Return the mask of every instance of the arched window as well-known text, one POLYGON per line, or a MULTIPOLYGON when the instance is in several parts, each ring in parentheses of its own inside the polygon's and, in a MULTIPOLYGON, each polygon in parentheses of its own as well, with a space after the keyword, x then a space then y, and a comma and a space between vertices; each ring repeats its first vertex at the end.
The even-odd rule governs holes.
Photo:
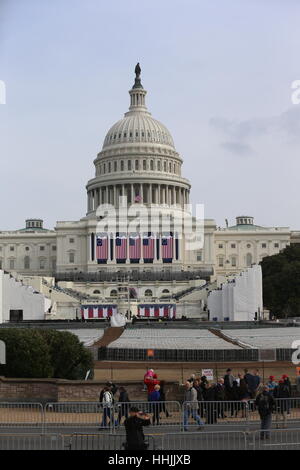
POLYGON ((247 267, 251 267, 252 263, 252 254, 248 253, 246 256, 246 265, 247 267))
POLYGON ((160 171, 161 171, 161 162, 162 161, 158 160, 157 165, 157 170, 160 171))
POLYGON ((99 290, 95 290, 94 289, 93 294, 100 294, 100 291, 99 290))
POLYGON ((146 160, 143 160, 143 170, 146 170, 146 160))
POLYGON ((168 294, 171 292, 167 289, 163 289, 162 293, 164 294, 168 294))
POLYGON ((139 170, 139 160, 135 160, 135 170, 139 170))
POLYGON ((124 162, 125 161, 121 160, 120 165, 121 169, 120 167, 121 171, 124 171, 124 162))
POLYGON ((127 167, 129 172, 130 170, 131 172, 131 167, 132 169, 131 164, 131 160, 128 160, 127 167))
POLYGON ((154 168, 154 163, 152 159, 150 162, 150 170, 153 170, 154 168))
POLYGON ((152 297, 153 295, 153 293, 151 289, 146 289, 145 293, 145 297, 152 297))
POLYGON ((111 297, 117 297, 117 290, 113 289, 112 291, 111 289, 110 296, 111 297))

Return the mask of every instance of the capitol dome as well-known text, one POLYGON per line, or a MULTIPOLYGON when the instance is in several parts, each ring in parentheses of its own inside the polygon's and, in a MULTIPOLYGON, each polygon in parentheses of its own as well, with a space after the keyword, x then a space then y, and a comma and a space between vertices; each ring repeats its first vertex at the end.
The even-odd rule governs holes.
POLYGON ((113 145, 132 143, 147 143, 165 145, 169 146, 175 149, 173 140, 171 135, 167 128, 159 121, 151 117, 150 112, 136 111, 131 111, 133 112, 126 113, 124 118, 115 123, 108 132, 105 138, 103 146, 103 150, 113 145))
POLYGON ((100 204, 107 203, 118 205, 120 196, 126 196, 128 203, 141 202, 145 204, 174 205, 181 206, 189 202, 190 182, 181 176, 182 158, 176 150, 171 134, 163 124, 152 117, 145 104, 145 99, 147 92, 142 86, 140 75, 141 70, 138 63, 135 70, 136 75, 133 87, 129 90, 130 100, 129 111, 125 113, 124 118, 116 122, 110 129, 105 137, 102 148, 94 161, 95 169, 95 177, 88 181, 87 187, 88 199, 88 209, 87 214, 92 214, 100 204))

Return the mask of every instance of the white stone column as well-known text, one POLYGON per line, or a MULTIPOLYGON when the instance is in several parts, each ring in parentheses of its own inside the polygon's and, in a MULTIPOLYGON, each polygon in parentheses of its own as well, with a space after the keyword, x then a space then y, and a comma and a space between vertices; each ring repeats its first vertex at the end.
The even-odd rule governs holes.
POLYGON ((148 192, 148 203, 151 204, 152 202, 152 183, 149 183, 148 192))
POLYGON ((134 185, 133 184, 129 185, 131 186, 131 204, 135 203, 134 202, 134 185))
POLYGON ((117 189, 115 184, 113 187, 113 204, 116 208, 117 204, 117 189))

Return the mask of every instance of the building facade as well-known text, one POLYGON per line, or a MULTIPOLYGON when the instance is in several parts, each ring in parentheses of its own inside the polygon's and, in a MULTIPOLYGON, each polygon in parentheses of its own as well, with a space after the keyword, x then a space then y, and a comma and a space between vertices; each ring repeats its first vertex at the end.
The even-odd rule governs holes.
MULTIPOLYGON (((133 88, 129 91, 130 106, 124 117, 111 127, 104 139, 103 147, 94 160, 95 176, 87 182, 87 214, 78 221, 59 221, 54 230, 44 229, 42 219, 27 219, 25 228, 17 231, 0 231, 0 269, 25 275, 52 276, 82 273, 116 272, 120 273, 135 272, 190 272, 205 276, 224 275, 235 273, 260 262, 264 257, 278 253, 292 242, 300 242, 299 232, 292 232, 286 227, 267 228, 255 225, 252 217, 244 216, 237 217, 236 225, 224 228, 217 228, 214 219, 205 219, 203 225, 203 246, 187 250, 185 236, 179 237, 175 229, 166 232, 162 230, 159 211, 181 210, 189 203, 191 184, 182 174, 182 158, 176 150, 172 136, 164 125, 152 117, 146 106, 146 91, 141 84, 140 71, 137 70, 133 88), (135 213, 144 209, 158 213, 156 228, 138 232, 125 231, 118 225, 111 231, 99 230, 99 222, 102 227, 104 216, 98 208, 104 206, 120 209, 125 201, 133 210, 130 220, 134 219, 135 213)), ((197 231, 195 218, 193 220, 193 230, 197 231)))

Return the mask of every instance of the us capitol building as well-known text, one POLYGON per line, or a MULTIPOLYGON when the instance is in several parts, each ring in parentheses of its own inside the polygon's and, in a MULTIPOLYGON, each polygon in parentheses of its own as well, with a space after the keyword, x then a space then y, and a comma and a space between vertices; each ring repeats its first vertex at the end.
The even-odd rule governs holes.
POLYGON ((212 281, 219 275, 224 276, 239 272, 253 264, 259 263, 263 257, 278 253, 289 244, 300 241, 300 232, 291 232, 288 227, 263 227, 255 225, 252 216, 238 216, 234 226, 218 227, 213 219, 204 219, 204 240, 203 249, 185 250, 184 238, 178 239, 175 232, 153 234, 147 231, 140 240, 117 231, 113 234, 98 233, 97 225, 100 219, 97 211, 98 205, 109 204, 117 208, 126 195, 128 205, 151 207, 182 208, 189 203, 191 184, 182 174, 182 158, 176 150, 173 139, 168 129, 151 115, 146 106, 146 92, 141 83, 141 70, 138 63, 135 70, 136 75, 134 84, 130 92, 130 106, 123 118, 114 124, 106 134, 102 148, 94 160, 95 177, 87 182, 87 214, 78 221, 58 221, 53 231, 43 227, 43 220, 35 218, 28 219, 24 228, 14 231, 0 231, 0 268, 24 279, 38 277, 46 284, 59 285, 71 292, 107 299, 116 296, 118 282, 127 282, 135 288, 138 298, 158 298, 186 291, 206 281, 212 281))

